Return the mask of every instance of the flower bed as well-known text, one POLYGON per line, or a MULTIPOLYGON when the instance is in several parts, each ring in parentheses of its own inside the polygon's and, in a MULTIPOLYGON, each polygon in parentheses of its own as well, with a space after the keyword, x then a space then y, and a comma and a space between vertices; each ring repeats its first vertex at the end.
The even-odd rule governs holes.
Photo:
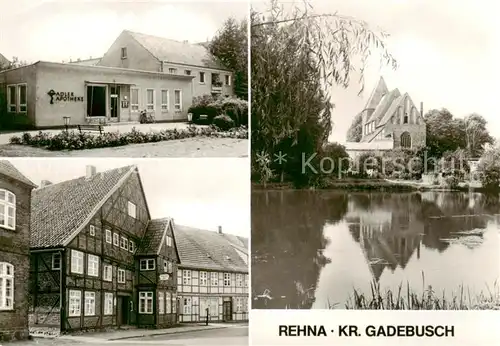
POLYGON ((197 137, 227 138, 242 139, 248 139, 248 129, 244 127, 232 129, 228 131, 221 131, 215 127, 199 128, 193 126, 186 129, 179 129, 145 132, 141 132, 133 128, 131 132, 126 133, 112 132, 106 132, 100 135, 95 135, 88 133, 81 133, 73 131, 56 134, 45 133, 41 131, 34 136, 29 133, 25 133, 21 136, 14 136, 10 138, 10 143, 44 148, 52 151, 63 150, 76 150, 100 148, 123 146, 129 144, 135 144, 156 142, 183 139, 197 137))

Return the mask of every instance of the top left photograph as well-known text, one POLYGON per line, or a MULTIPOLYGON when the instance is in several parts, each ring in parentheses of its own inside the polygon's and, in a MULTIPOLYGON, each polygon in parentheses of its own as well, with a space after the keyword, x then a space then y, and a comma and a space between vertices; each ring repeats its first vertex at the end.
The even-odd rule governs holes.
POLYGON ((0 157, 248 157, 249 150, 248 77, 248 3, 244 1, 112 2, 51 1, 30 0, 4 3, 0 19, 0 157))

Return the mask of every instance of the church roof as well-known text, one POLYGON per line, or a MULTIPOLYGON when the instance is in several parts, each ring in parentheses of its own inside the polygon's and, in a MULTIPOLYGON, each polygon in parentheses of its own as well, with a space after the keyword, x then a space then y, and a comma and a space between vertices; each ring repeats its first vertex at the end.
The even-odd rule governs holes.
POLYGON ((384 94, 388 93, 389 91, 383 77, 380 77, 380 78, 376 86, 373 90, 366 104, 365 109, 375 109, 380 102, 384 94))

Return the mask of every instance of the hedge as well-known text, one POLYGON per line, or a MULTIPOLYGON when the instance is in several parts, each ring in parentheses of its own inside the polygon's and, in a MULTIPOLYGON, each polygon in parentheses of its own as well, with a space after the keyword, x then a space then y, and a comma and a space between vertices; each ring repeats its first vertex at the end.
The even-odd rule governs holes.
POLYGON ((133 128, 131 132, 126 133, 112 132, 106 132, 100 135, 95 135, 88 133, 81 133, 73 131, 68 132, 64 131, 60 133, 56 134, 45 133, 41 131, 35 135, 28 133, 24 133, 21 137, 15 136, 10 138, 10 144, 26 145, 36 147, 41 147, 52 151, 63 150, 77 150, 123 146, 129 144, 135 144, 156 142, 198 137, 248 139, 248 130, 246 127, 236 128, 229 131, 221 131, 213 126, 206 128, 197 128, 192 126, 187 129, 171 129, 154 132, 141 132, 133 128))
POLYGON ((248 101, 235 98, 219 98, 209 95, 205 95, 193 98, 193 105, 188 110, 188 112, 193 114, 192 122, 197 123, 202 123, 200 118, 203 114, 207 116, 207 122, 211 124, 217 116, 226 115, 232 119, 236 127, 239 126, 248 126, 248 101))

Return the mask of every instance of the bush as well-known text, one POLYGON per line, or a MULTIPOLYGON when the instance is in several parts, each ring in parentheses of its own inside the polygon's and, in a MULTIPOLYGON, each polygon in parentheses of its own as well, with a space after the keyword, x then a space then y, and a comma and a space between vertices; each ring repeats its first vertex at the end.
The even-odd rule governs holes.
POLYGON ((192 122, 197 123, 202 123, 201 118, 202 114, 207 116, 206 123, 211 124, 217 115, 226 115, 230 117, 236 126, 248 126, 248 103, 247 101, 235 98, 218 98, 211 95, 204 95, 193 98, 193 105, 189 108, 188 112, 193 114, 192 122))
POLYGON ((223 132, 217 129, 211 128, 197 128, 192 126, 187 129, 177 130, 177 129, 143 133, 133 128, 131 132, 127 133, 111 132, 106 132, 100 135, 95 135, 88 133, 81 133, 73 131, 69 132, 64 131, 56 135, 40 132, 33 136, 26 132, 20 137, 15 136, 10 138, 10 143, 28 145, 36 147, 43 147, 49 150, 77 150, 121 146, 129 144, 147 143, 197 137, 231 138, 244 139, 248 139, 248 129, 243 127, 223 132))
POLYGON ((444 180, 447 187, 452 188, 450 189, 455 189, 459 187, 459 179, 457 176, 453 175, 447 175, 444 180))
POLYGON ((193 98, 193 103, 188 110, 188 113, 192 113, 193 117, 192 118, 193 123, 200 123, 200 115, 206 115, 208 116, 207 120, 210 124, 212 121, 219 113, 212 105, 218 99, 210 94, 199 96, 193 98))
POLYGON ((223 131, 226 131, 234 127, 235 123, 229 116, 225 115, 220 115, 216 117, 215 116, 213 123, 217 128, 223 131))

